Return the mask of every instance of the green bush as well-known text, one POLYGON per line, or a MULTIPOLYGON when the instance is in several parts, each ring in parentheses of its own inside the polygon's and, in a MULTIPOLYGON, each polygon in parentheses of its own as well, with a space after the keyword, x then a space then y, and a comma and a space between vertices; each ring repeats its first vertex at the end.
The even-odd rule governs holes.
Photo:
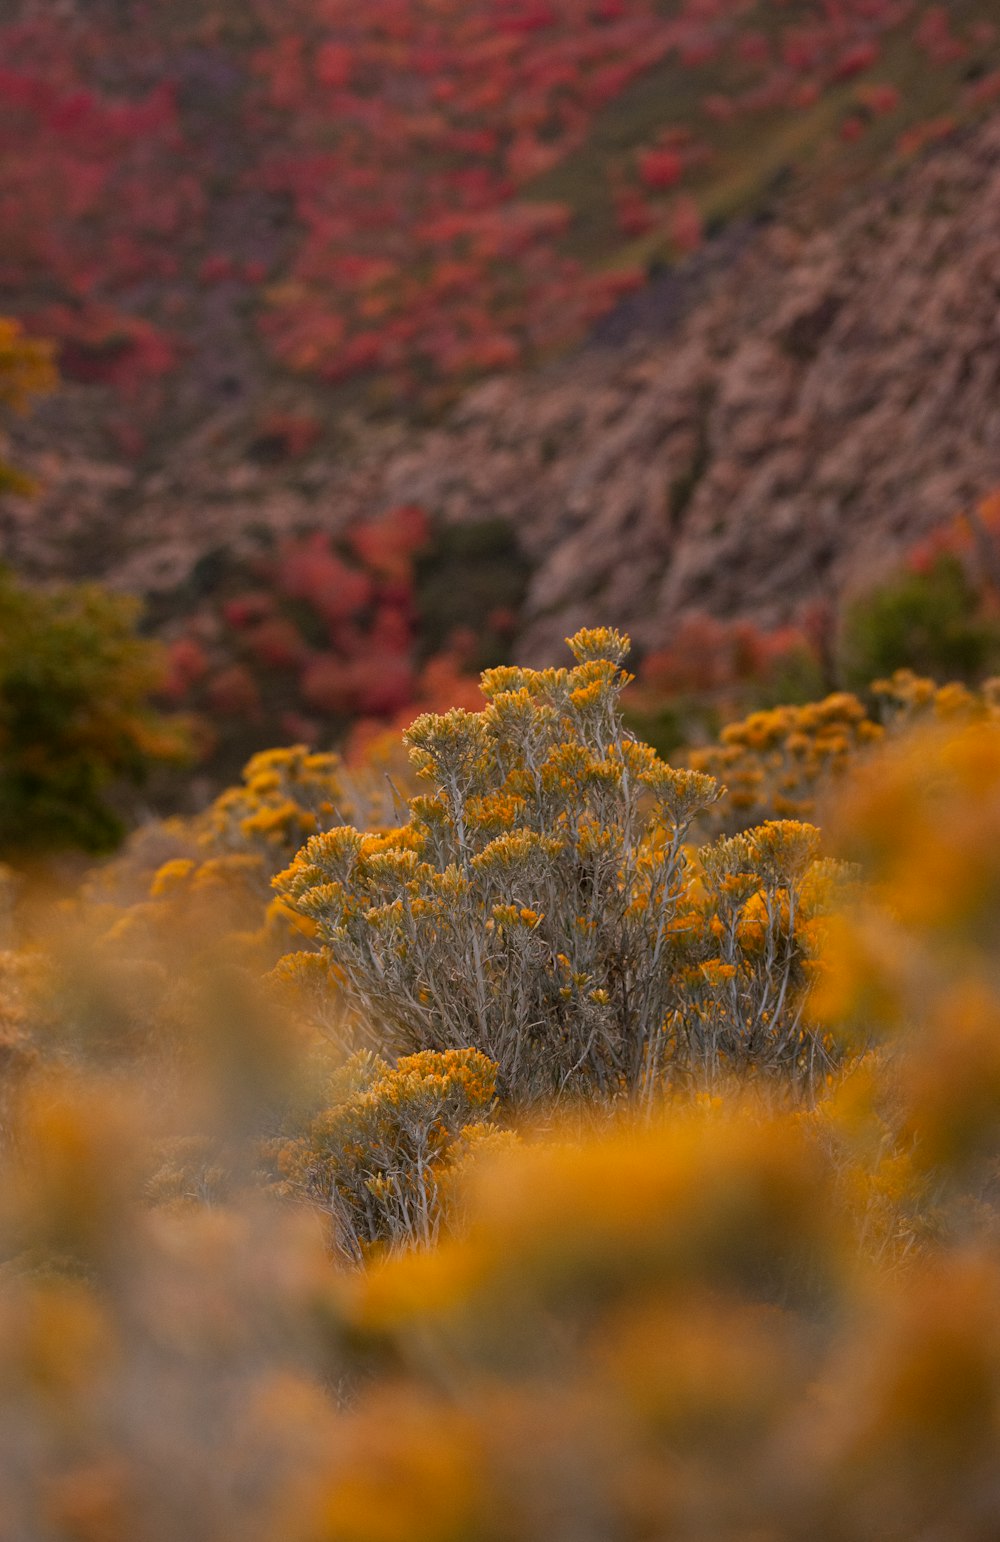
POLYGON ((182 727, 153 711, 149 699, 161 681, 160 652, 135 634, 135 604, 91 586, 37 590, 21 585, 9 570, 0 567, 0 850, 5 856, 74 847, 97 853, 115 847, 125 829, 114 799, 124 782, 140 783, 154 764, 184 758, 187 743, 182 727))
POLYGON ((980 597, 958 558, 947 554, 938 558, 926 572, 906 572, 851 604, 844 617, 840 648, 841 672, 848 687, 864 690, 874 678, 892 675, 897 669, 909 669, 939 679, 980 679, 1000 666, 1000 624, 982 612, 980 597))

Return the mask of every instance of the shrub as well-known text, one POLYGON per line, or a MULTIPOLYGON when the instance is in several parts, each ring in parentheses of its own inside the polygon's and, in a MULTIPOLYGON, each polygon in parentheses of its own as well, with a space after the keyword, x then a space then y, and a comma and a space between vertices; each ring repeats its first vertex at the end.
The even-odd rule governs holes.
POLYGON ((123 782, 141 782, 155 765, 185 757, 187 740, 180 726, 155 713, 148 702, 163 676, 160 652, 135 634, 135 606, 129 601, 91 587, 64 587, 39 592, 19 585, 10 572, 0 568, 0 850, 11 853, 75 846, 94 852, 113 848, 125 830, 113 799, 123 782))
POLYGON ((725 778, 730 796, 713 814, 724 829, 737 831, 771 815, 786 818, 812 817, 818 796, 831 779, 842 773, 865 746, 880 739, 883 731, 857 696, 841 692, 802 706, 783 706, 755 712, 724 729, 717 744, 691 751, 691 764, 704 773, 725 778))
POLYGON ((338 755, 315 752, 302 745, 259 752, 245 766, 241 783, 218 795, 201 822, 201 840, 206 847, 220 851, 245 850, 260 852, 272 861, 271 875, 283 855, 293 855, 304 838, 355 812, 360 794, 358 788, 350 786, 338 755))
MULTIPOLYGON (((55 372, 52 362, 52 348, 49 343, 27 337, 19 323, 0 316, 0 407, 14 413, 25 413, 34 397, 49 392, 55 384, 55 372)), ((32 489, 32 482, 7 462, 3 454, 4 440, 0 435, 0 492, 29 493, 32 489)))
POLYGON ((406 735, 414 765, 433 790, 411 801, 409 823, 395 832, 367 836, 348 825, 314 836, 276 885, 290 907, 315 925, 329 967, 374 1047, 393 1054, 475 1047, 498 1064, 501 1094, 518 1101, 585 1089, 602 1097, 650 1095, 663 1072, 711 1081, 725 1069, 751 1070, 780 1059, 793 1072, 813 1075, 816 1047, 801 1026, 800 976, 804 886, 814 849, 814 832, 795 823, 764 828, 752 840, 720 846, 693 863, 685 845, 694 817, 720 795, 714 779, 697 771, 672 769, 624 731, 618 704, 628 640, 609 630, 581 631, 570 641, 577 667, 538 672, 505 666, 483 674, 484 711, 421 716, 406 735))
MULTIPOLYGON (((74 1538, 241 1536, 249 1542, 445 1542, 478 1537, 520 1542, 561 1537, 816 1538, 853 1542, 992 1538, 996 1529, 997 1412, 1000 1407, 1000 907, 1000 732, 984 699, 911 680, 888 683, 916 729, 851 760, 826 839, 862 870, 840 915, 812 922, 815 832, 779 822, 688 854, 678 904, 692 917, 686 985, 722 1034, 734 974, 754 971, 774 1010, 782 957, 819 975, 811 1015, 873 1045, 804 1108, 774 1085, 666 1095, 648 1119, 591 1105, 525 1123, 516 1140, 491 1124, 495 1068, 474 1049, 355 1059, 318 1101, 274 1073, 291 1046, 284 1026, 263 1058, 225 982, 196 1028, 205 1050, 186 1071, 58 1057, 34 1019, 36 957, 0 956, 1 1037, 16 1050, 0 1068, 0 1487, 16 1536, 74 1538), (284 1130, 277 1154, 289 1203, 261 1167, 261 1134, 284 1130)), ((192 844, 265 863, 293 845, 298 815, 283 811, 273 844, 254 821, 303 782, 298 809, 322 822, 337 769, 297 753, 250 769, 242 811, 199 823, 192 844)), ((190 900, 194 868, 161 867, 156 887, 190 900)), ((556 693, 528 672, 539 711, 556 693)), ((735 993, 745 1023, 753 984, 735 993)))
POLYGON ((983 614, 979 596, 958 556, 945 552, 924 571, 909 571, 854 603, 845 614, 840 648, 841 666, 847 684, 862 689, 873 679, 906 668, 941 679, 975 680, 995 669, 1000 661, 1000 628, 995 619, 983 614))
POLYGON ((834 784, 884 740, 920 722, 958 723, 997 717, 1000 707, 997 680, 987 680, 975 691, 956 681, 941 685, 908 669, 897 669, 890 678, 873 680, 866 691, 867 701, 849 692, 836 692, 818 701, 757 711, 723 729, 718 743, 689 751, 689 761, 696 769, 726 780, 730 795, 709 811, 708 824, 733 832, 770 817, 811 819, 820 814, 834 784))
POLYGON ((416 505, 399 505, 378 517, 351 524, 336 541, 323 530, 292 536, 246 560, 222 554, 202 586, 191 581, 175 598, 186 615, 185 631, 173 641, 165 690, 168 701, 198 714, 210 774, 224 784, 257 745, 303 739, 313 744, 338 740, 361 722, 373 732, 402 715, 407 723, 417 714, 436 672, 438 701, 447 682, 454 706, 476 685, 468 664, 496 663, 517 619, 510 605, 519 600, 525 566, 512 549, 509 532, 487 525, 485 538, 435 536, 430 569, 417 561, 432 535, 427 517, 416 505), (197 610, 190 611, 198 587, 197 610))
POLYGON ((333 1244, 344 1257, 360 1263, 378 1248, 408 1242, 429 1244, 437 1239, 442 1219, 442 1181, 463 1150, 462 1138, 489 1113, 495 1093, 496 1067, 474 1049, 441 1053, 425 1052, 400 1059, 395 1067, 368 1052, 356 1055, 334 1078, 328 1108, 314 1119, 302 1137, 280 1143, 275 1153, 288 1190, 318 1205, 331 1221, 333 1244))

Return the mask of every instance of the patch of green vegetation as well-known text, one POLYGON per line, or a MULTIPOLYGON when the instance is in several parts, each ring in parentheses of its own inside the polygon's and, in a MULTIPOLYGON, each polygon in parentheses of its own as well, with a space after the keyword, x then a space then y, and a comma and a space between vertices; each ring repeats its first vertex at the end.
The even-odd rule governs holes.
POLYGON ((844 614, 839 652, 840 670, 845 685, 862 690, 875 678, 891 675, 897 669, 908 668, 939 680, 960 679, 971 682, 1000 669, 1000 622, 983 612, 980 599, 959 559, 945 554, 924 573, 907 572, 854 602, 844 614))
POLYGON ((828 678, 821 661, 816 654, 804 647, 791 652, 777 662, 766 680, 755 683, 752 693, 754 707, 767 709, 782 705, 802 705, 822 698, 831 689, 832 681, 828 678))
POLYGON ((455 632, 461 630, 475 637, 475 648, 469 666, 481 671, 504 660, 510 636, 504 624, 520 612, 530 575, 530 566, 518 543, 513 527, 501 518, 458 525, 438 523, 427 550, 418 558, 415 570, 416 605, 420 620, 422 652, 426 658, 444 649, 455 632))
POLYGON ((625 726, 637 739, 652 746, 661 758, 668 760, 689 742, 691 735, 691 714, 681 702, 672 702, 652 711, 642 711, 626 708, 623 713, 625 726))
POLYGON ((135 635, 136 609, 132 601, 90 586, 37 591, 19 583, 9 571, 0 567, 0 851, 11 856, 76 847, 95 854, 112 849, 125 833, 116 798, 123 783, 141 784, 158 763, 183 761, 189 747, 182 728, 151 709, 150 700, 163 678, 159 649, 135 635))

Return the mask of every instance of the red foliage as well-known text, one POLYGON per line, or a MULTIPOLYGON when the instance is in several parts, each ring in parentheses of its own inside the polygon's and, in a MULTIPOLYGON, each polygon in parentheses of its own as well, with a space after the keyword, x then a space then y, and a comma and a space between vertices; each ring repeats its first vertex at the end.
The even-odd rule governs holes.
POLYGON ((319 740, 322 726, 318 720, 296 711, 288 711, 280 714, 278 721, 278 729, 281 742, 288 744, 300 744, 315 745, 319 740))
POLYGON ((294 132, 262 164, 265 186, 291 194, 305 236, 286 283, 275 291, 265 329, 274 349, 291 365, 336 380, 371 371, 386 371, 406 387, 433 376, 467 377, 512 366, 582 329, 602 293, 555 245, 570 215, 564 207, 517 200, 516 188, 545 172, 580 144, 592 115, 666 54, 674 32, 649 0, 560 0, 559 4, 442 0, 432 9, 401 0, 394 8, 349 13, 338 4, 325 6, 326 36, 312 45, 313 10, 308 4, 294 7, 302 32, 291 42, 289 14, 263 14, 272 38, 254 54, 259 114, 295 114, 294 132))
POLYGON ((202 260, 199 270, 199 277, 202 283, 208 284, 230 280, 238 276, 238 266, 235 260, 230 256, 214 252, 202 260))
POLYGON ((951 32, 951 17, 944 5, 933 5, 926 11, 917 29, 917 41, 927 53, 932 63, 938 66, 946 65, 964 57, 968 51, 966 45, 951 32))
POLYGON ((669 149, 651 149, 641 153, 638 158, 638 168, 640 177, 645 186, 653 190, 661 191, 672 187, 681 179, 684 169, 683 159, 677 152, 669 149))
POLYGON ((302 635, 291 621, 283 617, 276 616, 260 621, 245 632, 245 645, 255 660, 268 669, 293 669, 303 666, 308 656, 308 648, 302 635))
POLYGON ((415 670, 409 658, 391 654, 382 655, 372 654, 354 661, 352 685, 355 693, 351 706, 351 715, 388 717, 410 706, 414 698, 415 670))
POLYGON ((234 629, 243 629, 262 621, 274 614, 274 600, 272 595, 264 592, 250 592, 228 600, 222 605, 222 614, 227 624, 234 629))
POLYGON ((881 50, 874 40, 869 39, 852 44, 839 55, 832 70, 833 81, 843 81, 863 72, 873 66, 879 59, 881 50))
POLYGON ((796 110, 806 111, 816 104, 822 95, 820 84, 816 81, 804 81, 793 88, 790 98, 790 105, 796 110))
POLYGON ((71 379, 114 386, 125 394, 131 393, 140 381, 168 373, 176 365, 176 348, 166 334, 142 319, 118 313, 105 306, 94 303, 84 306, 50 305, 33 313, 29 319, 32 329, 59 342, 59 365, 63 374, 71 379))
POLYGON ((362 570, 348 565, 331 549, 328 537, 321 531, 309 536, 286 541, 280 550, 274 571, 275 584, 279 594, 288 599, 305 601, 327 622, 333 624, 348 619, 364 609, 372 600, 373 588, 370 576, 362 570))
MULTIPOLYGON (((383 722, 414 711, 417 690, 414 560, 429 540, 429 520, 417 505, 401 505, 344 532, 338 541, 322 530, 286 539, 274 554, 251 563, 261 587, 232 595, 221 602, 217 613, 204 612, 192 619, 190 636, 173 645, 169 688, 171 696, 192 708, 235 720, 253 720, 276 739, 288 736, 315 743, 322 730, 330 734, 330 720, 376 719, 383 722)), ((499 615, 488 622, 511 629, 517 618, 499 615)))
POLYGON ((927 574, 943 556, 955 556, 975 567, 980 578, 992 584, 997 559, 1000 554, 1000 488, 980 501, 973 512, 959 514, 914 545, 907 556, 907 566, 913 572, 927 574), (994 544, 995 551, 991 560, 984 565, 981 543, 984 538, 994 544))
POLYGON ((182 637, 168 646, 166 675, 160 692, 169 700, 178 701, 185 697, 192 687, 203 679, 209 668, 209 663, 206 653, 197 641, 189 637, 182 637))
POLYGON ((315 78, 320 85, 327 88, 334 89, 346 87, 351 81, 354 69, 354 55, 349 47, 330 41, 320 45, 316 52, 314 63, 315 78))
POLYGON ((415 680, 414 669, 408 658, 390 654, 370 654, 346 660, 331 654, 322 654, 312 659, 302 676, 301 693, 304 701, 316 710, 339 717, 388 717, 409 706, 413 700, 415 680))
POLYGON ((190 175, 172 86, 167 81, 136 100, 114 100, 80 79, 88 60, 71 28, 39 22, 0 30, 0 152, 0 287, 47 297, 47 304, 31 320, 63 344, 62 369, 78 378, 108 382, 129 391, 139 377, 171 370, 177 358, 172 344, 150 321, 124 309, 116 297, 138 284, 170 278, 177 271, 176 239, 196 226, 204 203, 197 179, 190 175))
POLYGON ((738 106, 731 97, 713 93, 704 98, 702 104, 702 110, 709 119, 716 122, 728 122, 738 115, 738 106))
POLYGON ((657 223, 655 214, 641 195, 633 190, 624 190, 615 197, 615 208, 617 225, 622 234, 630 238, 636 238, 649 232, 657 223))
POLYGON ((207 701, 213 711, 227 717, 254 718, 259 716, 261 704, 259 688, 250 669, 240 664, 233 664, 221 670, 208 680, 206 690, 207 701))
POLYGON ((725 622, 703 613, 686 617, 678 626, 668 648, 647 656, 640 671, 640 684, 660 695, 669 696, 717 692, 742 682, 767 680, 783 662, 792 656, 815 652, 813 644, 801 628, 791 626, 764 633, 748 621, 725 622))
POLYGON ((376 518, 355 525, 347 536, 350 547, 365 566, 384 578, 409 578, 413 557, 426 545, 430 531, 429 520, 424 510, 415 505, 401 505, 376 518))
POLYGON ((770 61, 771 53, 770 43, 766 35, 756 30, 750 30, 743 34, 738 41, 737 48, 738 55, 743 62, 761 66, 766 64, 770 61))
POLYGON ((468 667, 460 653, 451 649, 429 660, 412 684, 411 696, 387 723, 386 718, 363 717, 353 725, 347 740, 345 755, 349 763, 363 763, 381 743, 389 750, 397 749, 399 735, 419 712, 443 713, 455 707, 477 712, 482 709, 483 701, 476 673, 468 667))
MULTIPOLYGON (((696 76, 692 117, 683 134, 609 155, 605 168, 618 229, 630 241, 658 228, 682 250, 695 244, 689 204, 680 240, 665 199, 704 159, 696 134, 744 114, 806 111, 827 89, 875 67, 889 35, 906 28, 936 67, 996 45, 991 24, 964 25, 944 4, 917 9, 911 0, 787 0, 766 7, 740 0, 437 0, 383 0, 366 7, 339 0, 212 0, 185 20, 186 7, 155 7, 139 44, 128 6, 76 5, 69 24, 53 0, 11 0, 0 34, 0 287, 23 298, 22 313, 61 342, 66 372, 129 392, 183 362, 182 327, 204 308, 233 299, 204 289, 246 287, 262 336, 280 363, 332 383, 377 374, 382 394, 428 392, 530 361, 579 335, 617 296, 616 286, 565 255, 570 208, 531 196, 536 181, 585 145, 596 115, 669 57, 696 76), (279 200, 293 215, 283 251, 262 251, 243 200, 279 200)), ((259 439, 290 456, 306 453, 317 426, 280 415, 261 424, 259 439)), ((850 139, 867 114, 893 113, 901 105, 892 85, 858 88, 858 111, 841 130, 850 139)), ((964 92, 966 107, 995 101, 1000 88, 990 75, 964 92)), ((941 122, 911 130, 904 152, 934 139, 941 122)))
POLYGON ((862 86, 858 88, 857 97, 862 106, 876 116, 887 116, 897 111, 901 104, 901 97, 898 89, 889 84, 881 83, 862 86))
POLYGON ((324 653, 312 658, 303 673, 300 683, 300 692, 305 703, 322 713, 335 716, 348 716, 355 698, 351 675, 352 665, 336 654, 324 653))
POLYGON ((670 236, 673 247, 680 255, 690 255, 702 245, 704 234, 702 217, 695 199, 689 196, 677 198, 672 207, 670 221, 670 236))
POLYGON ((957 121, 953 115, 945 115, 915 126, 900 135, 897 142, 898 153, 905 157, 916 155, 929 146, 952 135, 958 126, 957 121))

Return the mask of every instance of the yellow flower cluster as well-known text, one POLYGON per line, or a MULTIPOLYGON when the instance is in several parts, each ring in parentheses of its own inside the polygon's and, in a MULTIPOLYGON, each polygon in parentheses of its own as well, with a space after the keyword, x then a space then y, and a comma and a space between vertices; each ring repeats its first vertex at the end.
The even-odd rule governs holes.
POLYGON ((737 829, 766 818, 810 819, 819 815, 831 786, 878 744, 920 721, 956 722, 995 719, 1000 711, 1000 681, 988 681, 976 692, 957 682, 941 685, 907 670, 898 670, 891 678, 875 681, 870 688, 871 709, 856 695, 839 691, 814 704, 781 706, 756 712, 724 729, 717 744, 690 751, 691 765, 724 781, 729 795, 713 816, 714 823, 724 829, 737 829))
POLYGON ((467 1146, 489 1130, 482 1121, 492 1108, 496 1087, 496 1067, 474 1049, 437 1053, 427 1052, 400 1058, 394 1067, 370 1053, 357 1055, 336 1075, 328 1095, 329 1106, 310 1123, 303 1136, 278 1143, 274 1152, 288 1192, 313 1202, 330 1221, 332 1246, 346 1259, 359 1262, 390 1246, 416 1242, 426 1245, 437 1239, 446 1205, 445 1180, 448 1170, 467 1154, 467 1146))
MULTIPOLYGON (((824 834, 825 861, 813 825, 780 819, 691 848, 688 823, 715 794, 705 772, 672 770, 616 732, 612 708, 571 671, 510 674, 479 719, 417 732, 439 770, 401 831, 316 827, 282 885, 290 912, 324 944, 277 971, 318 998, 359 1007, 362 962, 372 1050, 342 1063, 272 1013, 274 993, 240 995, 230 962, 209 922, 241 893, 246 919, 263 916, 261 885, 299 816, 277 842, 254 821, 300 777, 321 792, 330 766, 257 765, 249 786, 202 822, 149 832, 87 891, 102 936, 124 917, 115 946, 72 955, 54 994, 42 947, 0 956, 0 1535, 68 1542, 235 1537, 250 1542, 547 1542, 553 1537, 980 1542, 996 1534, 1000 1417, 1000 734, 988 695, 892 684, 914 722, 850 753, 824 834), (187 1038, 162 1038, 147 966, 155 962, 187 1038), (145 1058, 127 1053, 139 999, 145 1013, 145 1058), (535 1095, 574 1087, 582 1100, 538 1108, 535 1095), (129 980, 102 977, 112 955, 129 980), (455 1041, 413 1046, 423 1030, 455 1041)), ((842 703, 798 722, 814 738, 856 719, 842 703)), ((584 633, 582 668, 615 657, 620 642, 584 633)))
POLYGON ((628 639, 597 629, 568 640, 578 662, 572 670, 495 669, 483 676, 484 711, 422 716, 406 735, 418 771, 434 788, 411 802, 409 824, 388 836, 365 836, 349 826, 315 835, 276 884, 284 903, 309 921, 372 1049, 445 1051, 472 1043, 499 1066, 499 1085, 508 1100, 529 1102, 586 1089, 604 1098, 651 1096, 663 1076, 703 1080, 780 1065, 795 1078, 827 1062, 803 1017, 808 899, 804 885, 817 853, 813 834, 797 824, 772 824, 726 852, 744 886, 725 939, 728 991, 725 1009, 701 966, 719 953, 716 872, 723 857, 708 851, 699 864, 686 844, 693 820, 720 797, 716 780, 701 770, 670 767, 625 731, 617 702, 628 677, 620 667, 628 639))
POLYGON ((279 854, 295 852, 309 834, 351 817, 356 810, 347 790, 345 773, 337 755, 312 752, 302 745, 262 752, 253 757, 244 771, 242 785, 228 790, 216 799, 207 816, 205 838, 217 844, 260 845, 279 854))

